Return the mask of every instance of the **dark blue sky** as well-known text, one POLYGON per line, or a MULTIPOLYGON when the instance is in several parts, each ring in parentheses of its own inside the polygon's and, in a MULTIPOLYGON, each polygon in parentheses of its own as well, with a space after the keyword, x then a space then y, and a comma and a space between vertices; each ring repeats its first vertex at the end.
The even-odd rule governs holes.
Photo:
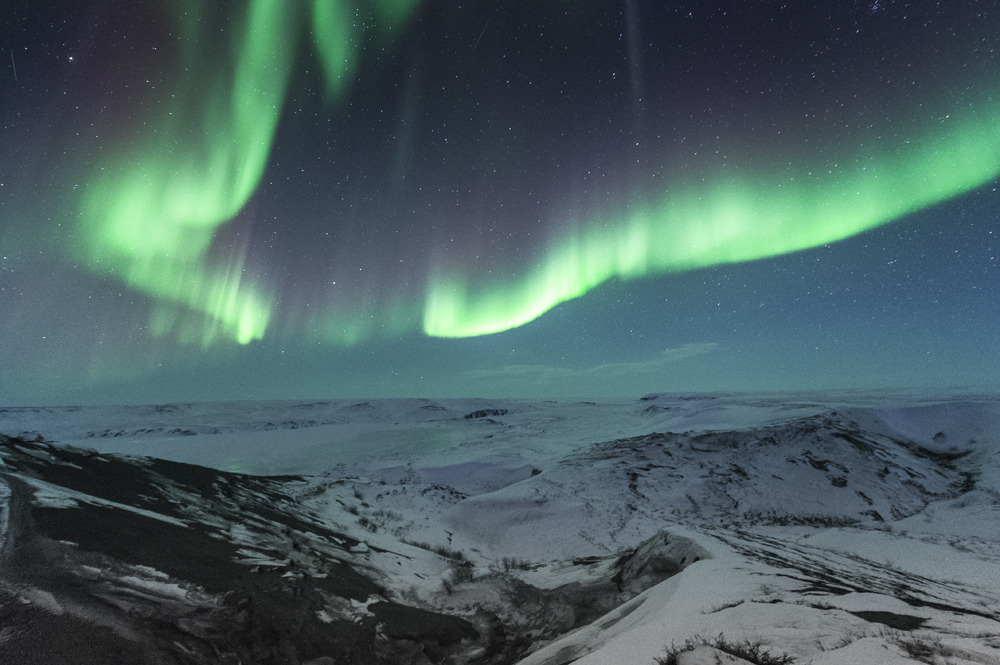
POLYGON ((506 3, 501 7, 431 2, 345 3, 334 27, 306 11, 253 27, 237 4, 173 15, 174 4, 147 2, 16 3, 0 40, 0 113, 3 157, 0 196, 0 403, 19 404, 357 396, 619 396, 671 390, 779 390, 820 388, 997 387, 999 334, 997 139, 1000 19, 990 3, 746 3, 733 7, 678 2, 506 3), (322 63, 323 39, 339 50, 340 78, 322 63))

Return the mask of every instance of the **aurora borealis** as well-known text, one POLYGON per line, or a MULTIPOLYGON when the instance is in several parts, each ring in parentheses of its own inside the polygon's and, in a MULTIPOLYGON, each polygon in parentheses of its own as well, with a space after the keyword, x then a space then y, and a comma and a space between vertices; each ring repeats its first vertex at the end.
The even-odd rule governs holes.
POLYGON ((652 391, 996 384, 997 185, 1000 167, 1000 16, 985 3, 749 3, 533 2, 458 6, 426 0, 205 3, 182 0, 143 0, 124 3, 17 3, 2 41, 3 184, 0 212, 3 397, 7 402, 219 399, 256 397, 457 395, 574 396, 652 391))

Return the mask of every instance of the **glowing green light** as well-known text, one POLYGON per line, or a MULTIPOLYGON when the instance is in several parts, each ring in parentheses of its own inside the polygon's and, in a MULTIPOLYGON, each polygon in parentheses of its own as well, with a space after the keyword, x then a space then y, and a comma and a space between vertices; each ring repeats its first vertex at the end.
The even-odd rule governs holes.
MULTIPOLYGON (((309 6, 275 0, 247 0, 222 33, 204 3, 180 0, 169 4, 178 10, 181 56, 170 99, 151 111, 146 128, 130 145, 96 168, 84 187, 78 243, 87 267, 155 298, 149 330, 203 346, 225 338, 244 344, 263 337, 272 319, 274 286, 253 275, 244 249, 221 252, 214 244, 220 229, 240 212, 259 184, 271 150, 299 40, 306 24, 322 64, 330 96, 341 96, 356 74, 361 42, 370 38, 393 40, 420 0, 348 3, 344 0, 314 0, 309 6), (226 39, 230 57, 220 57, 216 45, 226 39)), ((429 276, 425 300, 399 298, 366 308, 357 304, 324 312, 313 324, 320 338, 347 345, 389 330, 393 334, 418 327, 422 305, 423 330, 431 336, 454 337, 488 334, 519 326, 613 278, 626 279, 775 256, 843 239, 974 188, 1000 175, 1000 102, 958 112, 911 134, 920 138, 880 152, 848 148, 823 164, 807 158, 779 168, 735 166, 698 184, 674 182, 664 194, 651 193, 621 210, 607 209, 572 221, 572 229, 552 238, 548 249, 531 268, 510 279, 484 282, 482 277, 441 266, 429 276)))
MULTIPOLYGON (((241 18, 227 22, 225 31, 216 31, 209 5, 192 1, 171 4, 178 10, 181 56, 170 99, 129 149, 95 170, 83 196, 79 243, 84 249, 84 260, 92 270, 113 276, 158 300, 149 329, 160 335, 173 334, 185 341, 207 345, 224 338, 244 344, 263 337, 271 316, 272 289, 248 274, 245 253, 235 252, 225 260, 210 255, 219 228, 234 218, 257 188, 267 163, 285 97, 301 26, 300 6, 277 0, 248 0, 241 18), (230 34, 230 58, 219 58, 216 45, 230 34)), ((352 20, 351 5, 333 0, 314 0, 312 14, 312 37, 325 66, 329 91, 339 93, 354 65, 354 46, 365 28, 352 20)), ((378 34, 387 34, 409 16, 416 4, 414 0, 375 3, 370 12, 377 21, 378 34)))
POLYGON ((339 95, 347 85, 357 66, 357 52, 361 41, 367 37, 363 32, 376 26, 373 36, 385 43, 397 38, 397 29, 408 20, 419 4, 420 0, 384 0, 365 3, 348 3, 341 0, 313 0, 311 8, 311 30, 314 47, 322 64, 327 85, 327 93, 334 96, 339 95))
MULTIPOLYGON (((205 345, 221 333, 244 344, 262 336, 270 318, 269 293, 251 279, 244 278, 245 256, 233 256, 224 266, 207 259, 217 228, 234 217, 252 194, 265 167, 285 93, 292 57, 290 50, 278 47, 295 35, 284 4, 277 0, 252 0, 232 42, 235 67, 230 75, 206 66, 210 60, 196 45, 207 45, 214 36, 202 34, 196 4, 187 7, 182 74, 171 102, 154 131, 143 134, 132 156, 119 157, 93 177, 84 196, 82 229, 90 267, 116 276, 130 286, 165 301, 181 305, 205 318, 205 334, 197 337, 205 345)), ((161 333, 173 332, 167 308, 159 307, 151 328, 161 333)))
POLYGON ((348 76, 354 68, 356 46, 351 37, 350 27, 352 23, 351 7, 342 2, 334 1, 315 0, 312 4, 312 35, 315 47, 324 68, 328 94, 339 94, 346 84, 348 76))
POLYGON ((982 185, 1000 176, 1000 106, 951 114, 938 125, 921 133, 921 139, 900 144, 895 151, 876 154, 842 155, 828 165, 800 163, 793 177, 758 176, 744 171, 712 180, 701 186, 686 186, 631 210, 617 219, 596 218, 579 221, 575 231, 555 240, 553 247, 524 278, 478 286, 465 276, 444 272, 433 275, 428 287, 423 329, 430 336, 461 337, 495 333, 528 323, 560 303, 579 296, 609 279, 638 277, 763 258, 819 246, 860 233, 982 185))

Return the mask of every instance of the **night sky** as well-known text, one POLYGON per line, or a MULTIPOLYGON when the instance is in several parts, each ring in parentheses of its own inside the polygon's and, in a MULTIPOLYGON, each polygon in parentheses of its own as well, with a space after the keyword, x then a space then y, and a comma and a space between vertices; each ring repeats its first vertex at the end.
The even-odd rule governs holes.
POLYGON ((993 1, 742 2, 390 1, 7 0, 0 27, 0 405, 338 397, 613 397, 664 391, 1000 387, 1000 12, 993 1))

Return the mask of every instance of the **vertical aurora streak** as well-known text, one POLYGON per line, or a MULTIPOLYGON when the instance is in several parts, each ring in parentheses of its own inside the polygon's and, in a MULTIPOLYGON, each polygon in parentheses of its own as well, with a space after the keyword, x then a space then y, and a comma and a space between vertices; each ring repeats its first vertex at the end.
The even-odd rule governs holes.
POLYGON ((356 71, 360 46, 365 27, 376 27, 375 36, 383 43, 390 43, 418 6, 421 0, 386 0, 363 3, 348 3, 341 0, 313 0, 311 7, 311 31, 313 45, 322 65, 325 77, 327 96, 336 97, 343 93, 351 77, 356 71))
MULTIPOLYGON (((134 143, 96 169, 83 198, 79 245, 85 247, 87 265, 95 272, 111 275, 157 300, 149 329, 158 336, 174 334, 181 340, 206 346, 223 337, 245 344, 263 338, 271 317, 275 287, 251 276, 245 246, 230 249, 222 261, 210 255, 217 231, 239 213, 256 190, 267 164, 285 101, 302 25, 299 8, 277 0, 250 0, 243 16, 220 27, 210 20, 211 11, 197 2, 175 2, 182 53, 171 98, 134 143), (219 57, 217 29, 228 39, 229 57, 219 57)), ((312 12, 312 39, 322 59, 330 95, 340 95, 357 59, 354 47, 362 29, 345 3, 314 0, 312 12)), ((404 22, 416 4, 410 0, 375 4, 381 30, 391 30, 404 22)))
POLYGON ((271 311, 267 289, 245 276, 246 256, 235 250, 223 266, 208 260, 215 231, 238 213, 256 189, 265 167, 283 103, 294 50, 282 47, 295 37, 296 22, 278 0, 252 0, 242 20, 232 27, 229 46, 234 66, 231 73, 224 62, 213 69, 213 36, 195 4, 187 3, 181 17, 183 55, 174 94, 154 122, 155 130, 139 137, 138 146, 101 167, 83 197, 83 235, 90 267, 118 277, 131 287, 153 296, 159 301, 151 328, 156 335, 170 333, 173 309, 205 318, 204 335, 192 335, 189 322, 180 338, 209 344, 220 334, 244 343, 263 337, 271 311))

